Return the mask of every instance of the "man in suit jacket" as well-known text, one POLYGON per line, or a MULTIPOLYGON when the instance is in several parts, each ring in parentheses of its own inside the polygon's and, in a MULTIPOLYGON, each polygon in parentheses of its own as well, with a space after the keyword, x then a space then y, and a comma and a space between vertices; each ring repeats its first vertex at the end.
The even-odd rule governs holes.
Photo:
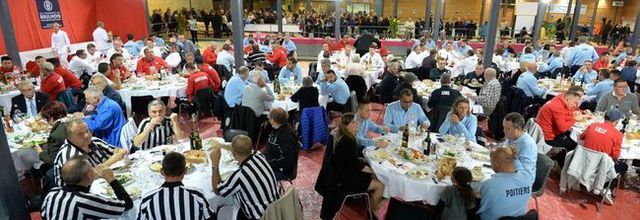
POLYGON ((23 81, 18 84, 18 88, 22 94, 12 98, 12 105, 10 113, 12 117, 18 110, 27 116, 32 117, 38 115, 42 106, 46 105, 49 101, 49 96, 40 92, 36 92, 32 83, 28 81, 23 81))

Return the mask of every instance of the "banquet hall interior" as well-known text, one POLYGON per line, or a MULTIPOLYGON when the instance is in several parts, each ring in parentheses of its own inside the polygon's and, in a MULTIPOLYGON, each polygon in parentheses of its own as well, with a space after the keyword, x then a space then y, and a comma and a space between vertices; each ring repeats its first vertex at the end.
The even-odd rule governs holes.
POLYGON ((405 220, 420 219, 640 219, 640 30, 640 0, 139 0, 0 0, 0 110, 2 114, 0 137, 0 219, 369 219, 405 220))

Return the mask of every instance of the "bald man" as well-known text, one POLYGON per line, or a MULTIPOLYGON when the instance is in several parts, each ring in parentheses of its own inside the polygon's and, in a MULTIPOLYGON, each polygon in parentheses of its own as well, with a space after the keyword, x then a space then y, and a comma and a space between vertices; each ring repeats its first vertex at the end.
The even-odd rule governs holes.
POLYGON ((477 212, 482 219, 498 219, 502 217, 510 216, 514 217, 524 215, 527 211, 527 207, 531 192, 531 183, 529 180, 533 178, 528 172, 519 172, 514 165, 516 158, 516 152, 515 148, 503 147, 497 147, 490 155, 492 168, 495 172, 492 177, 482 182, 480 187, 481 201, 479 210, 477 212))
POLYGON ((221 181, 219 166, 221 152, 220 148, 224 146, 217 142, 212 142, 211 162, 212 166, 212 181, 213 191, 217 194, 226 197, 233 195, 240 204, 242 211, 239 215, 245 215, 243 219, 260 219, 269 204, 273 202, 279 198, 279 193, 274 172, 265 158, 260 152, 254 152, 252 141, 247 135, 238 135, 233 138, 230 148, 233 158, 239 162, 240 167, 229 176, 225 181, 221 181), (262 187, 252 187, 254 186, 264 186, 262 187))

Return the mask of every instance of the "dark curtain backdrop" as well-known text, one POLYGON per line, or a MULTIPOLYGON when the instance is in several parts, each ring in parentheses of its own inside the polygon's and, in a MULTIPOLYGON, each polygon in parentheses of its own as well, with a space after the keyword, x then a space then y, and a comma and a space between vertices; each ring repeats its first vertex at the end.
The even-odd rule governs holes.
MULTIPOLYGON (((129 31, 134 34, 136 39, 147 34, 147 30, 146 17, 144 7, 144 0, 58 0, 60 7, 64 25, 63 29, 68 33, 71 43, 76 43, 90 41, 92 40, 92 33, 96 26, 97 21, 103 21, 107 30, 112 31, 114 35, 120 35, 126 42, 126 35, 129 31)), ((51 29, 42 29, 41 27, 35 0, 9 0, 9 4, 11 15, 19 50, 24 51, 42 48, 47 48, 51 46, 51 29)), ((0 34, 0 54, 7 53, 4 44, 4 40, 0 34)))

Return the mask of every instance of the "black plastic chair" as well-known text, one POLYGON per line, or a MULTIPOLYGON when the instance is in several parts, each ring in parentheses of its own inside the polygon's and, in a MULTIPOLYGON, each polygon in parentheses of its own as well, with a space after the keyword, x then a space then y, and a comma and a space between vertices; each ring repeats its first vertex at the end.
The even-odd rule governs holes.
POLYGON ((236 129, 229 129, 224 132, 223 138, 225 141, 226 142, 231 142, 235 136, 240 135, 247 135, 248 137, 249 133, 247 131, 236 129))
POLYGON ((553 166, 555 162, 544 154, 538 153, 537 157, 536 168, 536 175, 535 180, 532 186, 532 197, 534 198, 536 205, 536 210, 539 210, 537 198, 542 196, 546 187, 547 179, 553 166))
POLYGON ((433 210, 426 206, 409 202, 402 201, 398 199, 392 197, 389 201, 388 210, 385 216, 385 220, 422 220, 435 219, 433 215, 433 210))

